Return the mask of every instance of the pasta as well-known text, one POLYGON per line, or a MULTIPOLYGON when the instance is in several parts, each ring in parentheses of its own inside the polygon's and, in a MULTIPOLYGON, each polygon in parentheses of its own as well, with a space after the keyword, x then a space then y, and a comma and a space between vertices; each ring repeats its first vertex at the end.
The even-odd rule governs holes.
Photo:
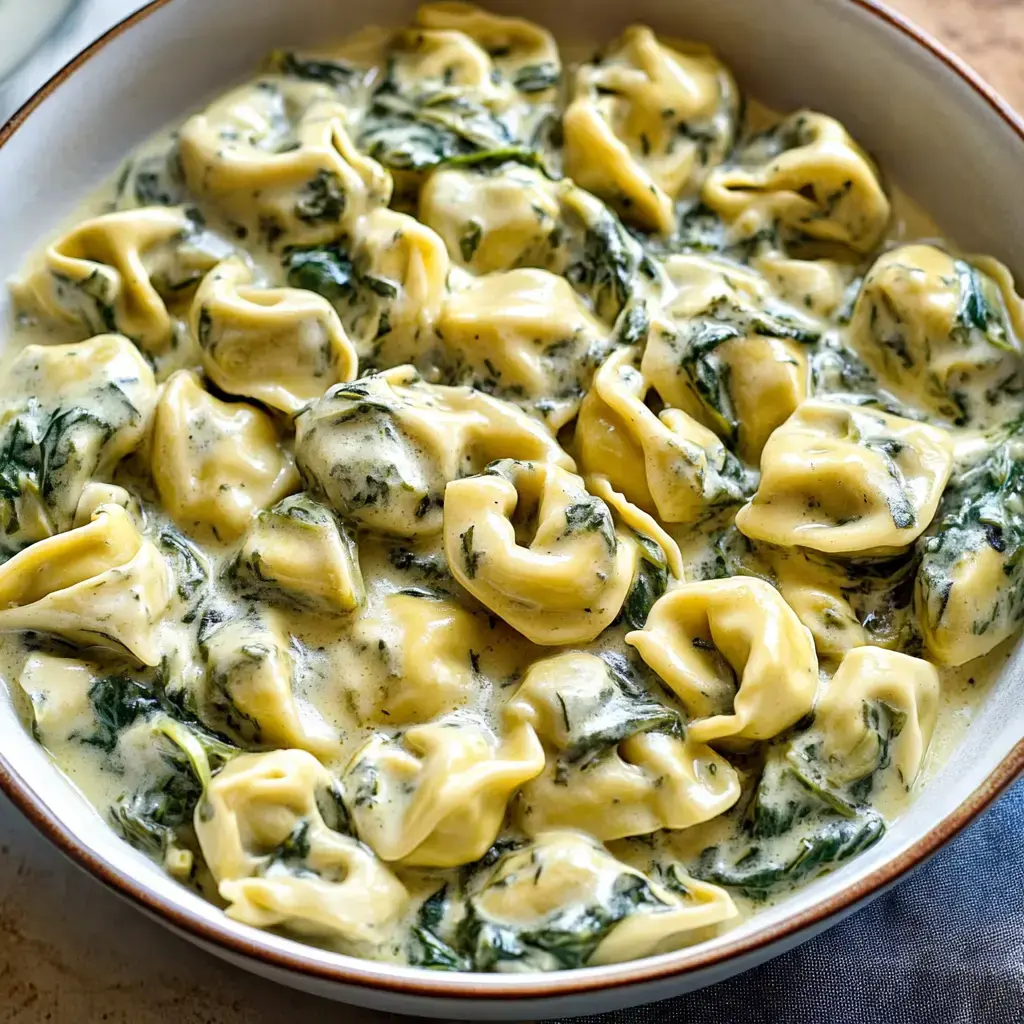
POLYGON ((777 115, 742 97, 730 71, 709 48, 633 25, 587 60, 569 63, 545 27, 457 2, 424 3, 409 25, 377 29, 313 52, 275 50, 258 74, 148 142, 12 281, 11 355, 0 391, 0 670, 34 735, 125 840, 239 920, 361 957, 437 971, 540 971, 606 965, 703 942, 879 841, 956 741, 1024 623, 1024 306, 1008 269, 905 219, 906 202, 842 125, 816 110, 777 115))

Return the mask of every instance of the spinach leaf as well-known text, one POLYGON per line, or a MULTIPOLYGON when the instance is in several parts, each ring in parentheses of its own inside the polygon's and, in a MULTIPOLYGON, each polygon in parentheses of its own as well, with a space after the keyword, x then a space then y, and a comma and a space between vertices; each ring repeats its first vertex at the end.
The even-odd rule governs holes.
POLYGON ((646 302, 630 300, 622 310, 615 322, 612 332, 612 338, 615 344, 626 346, 638 344, 646 339, 650 328, 650 317, 647 311, 646 302))
POLYGON ((606 650, 599 656, 605 672, 591 685, 565 688, 556 694, 561 706, 567 741, 558 756, 560 763, 568 768, 584 770, 594 761, 629 737, 643 732, 658 731, 681 734, 682 726, 678 713, 653 698, 642 674, 627 657, 606 650))
POLYGON ((620 314, 633 293, 634 285, 643 257, 639 248, 623 227, 620 221, 609 210, 595 223, 584 226, 580 243, 572 261, 564 271, 564 275, 577 291, 589 299, 598 315, 612 323, 620 314))
POLYGON ((623 605, 623 612, 626 620, 633 629, 642 629, 655 602, 666 592, 668 583, 668 570, 665 557, 659 545, 651 539, 640 534, 634 534, 640 546, 640 552, 632 586, 623 605))
POLYGON ((364 72, 348 62, 340 59, 312 58, 304 58, 291 51, 279 50, 272 53, 269 62, 270 69, 284 75, 308 81, 318 82, 334 87, 347 87, 357 83, 364 72))
POLYGON ((474 154, 487 153, 494 154, 512 149, 518 152, 517 142, 506 124, 488 108, 448 89, 427 89, 411 96, 402 93, 390 73, 373 96, 363 121, 359 144, 374 159, 393 170, 419 171, 474 154))
POLYGON ((88 694, 97 722, 97 729, 91 734, 81 737, 83 742, 96 746, 108 753, 114 750, 120 733, 140 718, 145 718, 159 711, 161 706, 159 699, 144 685, 129 677, 118 675, 101 678, 91 686, 88 694))
POLYGON ((336 172, 320 168, 314 176, 300 191, 295 207, 295 215, 306 224, 337 223, 344 214, 347 202, 347 197, 341 178, 336 172))
POLYGON ((501 965, 516 962, 535 967, 553 966, 563 970, 584 967, 601 942, 617 924, 639 910, 664 908, 665 904, 654 893, 642 877, 624 872, 616 880, 610 894, 604 902, 589 905, 574 904, 556 911, 543 924, 527 928, 487 919, 473 899, 467 900, 467 912, 458 929, 459 947, 464 950, 476 970, 489 971, 500 969, 501 965))
POLYGON ((462 971, 469 970, 471 966, 464 957, 438 935, 447 912, 448 896, 448 885, 444 884, 421 904, 416 922, 411 928, 408 955, 410 964, 434 970, 445 970, 462 971))
POLYGON ((286 254, 284 261, 288 284, 293 287, 313 291, 332 302, 347 298, 355 291, 355 274, 353 264, 347 253, 337 245, 318 248, 293 250, 286 254))
POLYGON ((737 888, 753 898, 765 898, 772 889, 811 878, 867 849, 881 839, 886 830, 883 819, 873 810, 864 809, 854 818, 826 819, 798 841, 795 853, 787 856, 773 855, 770 847, 753 844, 737 859, 731 859, 714 846, 704 850, 693 873, 697 877, 723 886, 737 888))
POLYGON ((182 618, 182 622, 189 623, 195 620, 208 589, 210 572, 209 565, 202 553, 177 530, 169 526, 162 529, 157 536, 157 543, 171 564, 178 596, 188 606, 182 618))
POLYGON ((987 455, 954 478, 943 497, 938 514, 931 528, 917 543, 920 564, 917 577, 920 589, 928 598, 929 615, 939 622, 954 587, 960 583, 960 575, 971 564, 965 555, 990 549, 998 553, 1003 563, 1003 575, 998 586, 978 612, 973 628, 975 635, 982 635, 998 624, 1024 622, 1024 461, 1018 455, 1018 441, 1011 438, 993 447, 987 455))
POLYGON ((198 722, 184 722, 171 716, 166 709, 174 707, 166 700, 160 702, 163 708, 156 722, 157 730, 171 741, 172 748, 162 755, 165 771, 132 794, 123 796, 111 807, 110 816, 114 826, 127 842, 153 856, 161 856, 180 839, 182 830, 189 827, 213 771, 239 753, 238 748, 207 731, 198 722))
POLYGON ((966 345, 972 342, 972 331, 980 332, 990 344, 1004 351, 1013 352, 1015 347, 1009 336, 998 296, 998 289, 989 277, 965 261, 957 259, 954 263, 959 295, 959 303, 955 318, 955 325, 950 336, 956 342, 966 345))
POLYGON ((541 92, 557 85, 560 79, 560 68, 552 62, 542 62, 534 65, 526 65, 518 69, 513 78, 513 84, 518 91, 528 94, 541 92))
POLYGON ((115 828, 129 844, 155 857, 162 856, 172 844, 176 843, 181 829, 191 825, 195 808, 202 795, 202 786, 184 757, 177 758, 168 756, 165 760, 166 774, 153 778, 152 783, 121 799, 111 808, 110 815, 115 828))

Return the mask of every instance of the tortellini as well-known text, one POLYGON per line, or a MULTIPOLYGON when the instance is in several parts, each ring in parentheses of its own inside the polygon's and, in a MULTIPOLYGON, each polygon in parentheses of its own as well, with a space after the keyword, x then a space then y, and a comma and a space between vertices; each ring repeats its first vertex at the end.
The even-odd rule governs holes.
POLYGON ((752 234, 775 221, 794 234, 841 244, 863 253, 873 249, 889 222, 890 206, 872 161, 837 121, 822 114, 805 110, 796 112, 768 130, 749 139, 731 162, 712 171, 703 185, 702 198, 707 205, 730 220, 740 222, 743 233, 752 234))
POLYGON ((360 621, 356 634, 358 641, 378 650, 387 660, 387 676, 374 712, 366 712, 384 724, 424 723, 472 704, 487 692, 487 680, 496 680, 502 685, 515 678, 533 650, 503 622, 474 612, 437 592, 415 590, 391 594, 385 598, 383 610, 360 621))
POLYGON ((358 340, 361 356, 368 365, 387 366, 414 361, 425 351, 430 356, 434 330, 444 298, 449 262, 444 243, 429 227, 406 215, 387 209, 373 211, 360 223, 358 243, 353 252, 362 284, 348 309, 358 340))
POLYGON ((71 527, 84 491, 92 479, 106 475, 141 443, 157 400, 153 372, 135 346, 119 335, 102 335, 84 342, 49 346, 30 345, 22 350, 9 367, 0 422, 0 519, 4 547, 13 550, 71 527))
POLYGON ((939 676, 934 666, 918 658, 872 646, 862 646, 847 653, 815 709, 814 733, 821 736, 819 752, 829 779, 846 784, 862 780, 880 769, 893 767, 903 789, 909 789, 920 771, 936 721, 940 691, 939 676))
POLYGON ((299 700, 294 691, 299 664, 290 647, 288 635, 273 612, 230 619, 202 638, 200 644, 207 675, 206 705, 220 728, 225 729, 246 744, 302 748, 318 754, 330 754, 337 749, 338 736, 307 702, 299 700))
POLYGON ((619 861, 591 839, 573 831, 549 831, 525 847, 506 854, 469 896, 467 927, 474 961, 484 969, 533 970, 601 965, 673 949, 706 938, 709 927, 738 916, 733 901, 724 889, 683 876, 673 891, 619 861))
POLYGON ((493 464, 485 474, 449 482, 444 497, 444 548, 451 572, 472 595, 535 643, 547 645, 588 642, 604 630, 618 614, 632 586, 639 555, 639 545, 627 534, 616 529, 612 514, 605 502, 588 493, 581 478, 552 464, 506 461, 493 464))
POLYGON ((361 123, 360 146, 398 174, 401 188, 415 186, 418 173, 446 162, 498 151, 534 139, 548 111, 560 73, 559 53, 549 33, 529 21, 486 13, 467 3, 433 3, 420 6, 414 27, 394 34, 387 55, 387 70, 361 123))
POLYGON ((348 612, 362 604, 365 598, 363 581, 355 541, 346 528, 340 525, 331 511, 305 494, 289 496, 270 509, 259 511, 249 526, 234 564, 234 573, 242 589, 270 600, 313 611, 348 612))
POLYGON ((808 393, 808 368, 802 345, 820 337, 816 322, 773 298, 758 275, 735 265, 698 256, 673 257, 665 266, 677 291, 667 307, 677 330, 652 330, 640 366, 645 377, 669 406, 686 411, 711 428, 747 462, 756 463, 769 436, 797 407, 808 393))
POLYGON ((648 834, 661 828, 684 829, 723 813, 739 799, 740 785, 734 768, 708 747, 684 737, 677 714, 650 699, 642 690, 600 658, 586 653, 565 653, 533 664, 506 711, 511 719, 530 723, 550 753, 544 774, 522 787, 518 819, 530 835, 556 828, 574 828, 606 841, 632 835, 648 834))
POLYGON ((39 541, 0 566, 0 631, 29 630, 51 634, 81 647, 103 649, 128 656, 145 665, 156 666, 162 660, 159 633, 162 615, 169 601, 170 578, 167 565, 154 544, 141 535, 128 513, 118 506, 100 506, 88 525, 39 541))
POLYGON ((609 349, 608 330, 587 310, 566 280, 543 270, 522 269, 479 277, 446 298, 438 324, 456 380, 534 410, 556 431, 574 416, 595 369, 609 349))
POLYGON ((1024 618, 1024 565, 1021 556, 1024 545, 1024 472, 1024 454, 1017 439, 998 446, 986 458, 959 474, 943 504, 942 514, 931 531, 918 540, 920 559, 914 593, 915 617, 929 656, 942 665, 958 666, 986 654, 1017 631, 1024 618))
POLYGON ((504 272, 517 267, 545 267, 550 259, 554 240, 558 239, 560 211, 556 184, 535 169, 514 163, 488 173, 455 167, 439 169, 429 177, 419 196, 419 218, 441 236, 452 259, 478 274, 504 272))
POLYGON ((309 487, 342 515, 369 530, 401 536, 431 535, 441 530, 445 484, 457 477, 481 471, 490 461, 507 457, 543 461, 571 469, 573 465, 544 426, 511 405, 470 389, 426 384, 411 367, 398 367, 335 388, 297 419, 296 451, 299 465, 309 487))
POLYGON ((347 133, 347 111, 328 87, 319 84, 269 76, 228 93, 181 126, 179 141, 180 160, 188 188, 211 203, 246 236, 251 235, 269 247, 324 244, 338 239, 365 213, 388 202, 391 194, 391 178, 382 167, 357 149, 347 133))
POLYGON ((471 720, 443 719, 433 723, 414 726, 402 734, 400 742, 378 733, 355 754, 343 780, 346 799, 358 835, 384 860, 419 866, 450 867, 472 862, 482 856, 494 842, 505 816, 507 801, 517 787, 543 770, 544 753, 532 729, 522 725, 499 739, 485 724, 471 720))
POLYGON ((564 115, 566 173, 580 185, 609 202, 624 219, 644 229, 669 235, 675 227, 674 201, 724 157, 733 139, 739 102, 738 92, 730 73, 707 48, 695 44, 659 41, 647 27, 633 26, 594 63, 584 65, 578 70, 574 98, 564 115))
POLYGON ((942 429, 873 410, 809 399, 770 437, 762 455, 760 484, 752 500, 737 513, 736 526, 748 537, 784 546, 800 546, 835 555, 890 553, 908 545, 925 530, 935 514, 952 465, 952 439, 942 429))
POLYGON ((1013 282, 1005 268, 993 260, 967 260, 955 258, 931 245, 909 245, 890 250, 877 260, 866 275, 854 307, 849 336, 855 350, 893 391, 911 402, 920 401, 927 409, 958 425, 972 422, 985 426, 1019 410, 1024 381, 1022 341, 1024 334, 1024 305, 1013 290, 1013 282))
POLYGON ((168 380, 156 409, 152 434, 151 465, 155 486, 165 509, 183 530, 208 534, 219 540, 231 540, 244 530, 253 514, 298 489, 298 478, 291 456, 281 447, 276 425, 266 413, 244 402, 226 403, 204 390, 193 373, 179 370, 168 380))
POLYGON ((89 333, 114 332, 126 335, 152 356, 162 355, 175 341, 175 325, 167 306, 200 281, 202 277, 225 253, 225 247, 203 231, 185 208, 152 207, 106 214, 87 220, 53 243, 46 251, 42 264, 21 286, 21 300, 50 317, 79 326, 89 333))
POLYGON ((666 522, 695 523, 719 506, 742 502, 745 491, 745 470, 714 433, 681 410, 666 408, 656 415, 644 402, 651 385, 639 368, 639 352, 624 347, 610 355, 593 379, 593 385, 582 403, 575 434, 581 467, 585 473, 601 473, 632 502, 666 522))
POLYGON ((485 11, 473 4, 441 0, 436 2, 422 4, 416 13, 415 24, 425 29, 443 32, 459 32, 468 37, 489 55, 492 68, 488 76, 492 81, 508 81, 522 96, 534 96, 545 93, 557 84, 560 67, 557 45, 549 32, 533 22, 520 18, 504 16, 485 11))
POLYGON ((772 548, 768 559, 777 586, 784 599, 812 635, 819 658, 838 659, 852 649, 868 643, 868 635, 844 591, 852 582, 838 567, 810 555, 802 549, 772 548))
POLYGON ((717 740, 766 740, 785 730, 810 711, 818 688, 818 666, 812 637, 776 590, 768 582, 752 577, 733 577, 685 584, 660 598, 653 606, 644 629, 627 633, 626 640, 672 689, 695 718, 686 731, 689 739, 700 744, 717 740))
POLYGON ((254 399, 285 413, 293 415, 336 383, 350 380, 356 375, 357 356, 333 307, 322 297, 303 289, 255 287, 251 268, 235 257, 218 265, 203 281, 193 301, 189 325, 200 346, 205 372, 218 387, 230 394, 254 399))
POLYGON ((637 288, 640 265, 654 275, 653 264, 644 262, 643 251, 605 204, 567 179, 554 181, 532 167, 509 162, 496 169, 443 168, 430 175, 419 196, 419 217, 439 234, 454 262, 479 274, 505 272, 520 268, 540 268, 564 276, 604 322, 613 323, 637 288))
POLYGON ((374 946, 389 937, 406 907, 409 896, 400 881, 361 844, 326 825, 317 796, 330 800, 335 787, 328 773, 310 753, 287 749, 237 756, 214 777, 196 810, 194 826, 206 861, 232 918, 261 928, 281 926, 297 934, 357 947, 374 946))
POLYGON ((29 655, 18 678, 19 686, 31 704, 33 733, 48 748, 56 748, 66 742, 89 734, 94 724, 94 714, 89 697, 89 692, 95 681, 95 667, 87 662, 40 653, 29 655))

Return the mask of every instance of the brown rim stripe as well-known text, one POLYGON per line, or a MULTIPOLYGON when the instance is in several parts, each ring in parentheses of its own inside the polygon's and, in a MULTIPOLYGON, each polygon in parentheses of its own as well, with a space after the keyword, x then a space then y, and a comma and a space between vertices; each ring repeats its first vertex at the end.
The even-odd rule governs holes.
MULTIPOLYGON (((778 924, 710 950, 684 949, 660 962, 640 960, 602 969, 601 976, 585 970, 524 977, 515 983, 490 975, 485 985, 473 974, 438 976, 422 970, 421 977, 382 976, 361 966, 366 962, 339 954, 337 967, 320 964, 303 955, 300 942, 295 952, 279 952, 234 932, 228 925, 210 924, 171 901, 150 892, 88 849, 48 808, 27 782, 19 777, 0 752, 0 787, 36 828, 72 860, 117 893, 201 941, 279 969, 330 982, 415 996, 455 999, 530 1000, 582 994, 688 975, 756 951, 821 923, 873 895, 928 858, 976 818, 1024 772, 1024 742, 1023 738, 974 792, 948 816, 899 855, 854 884, 778 924)), ((880 20, 938 59, 971 87, 1024 143, 1024 121, 974 70, 935 39, 876 0, 844 0, 880 20)), ((109 43, 173 0, 155 0, 121 21, 58 71, 0 128, 0 148, 47 98, 109 43)))

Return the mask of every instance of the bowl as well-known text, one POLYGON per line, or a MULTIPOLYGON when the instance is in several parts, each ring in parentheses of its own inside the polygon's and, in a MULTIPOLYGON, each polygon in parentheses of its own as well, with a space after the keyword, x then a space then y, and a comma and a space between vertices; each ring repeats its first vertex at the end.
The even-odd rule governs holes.
MULTIPOLYGON (((919 865, 975 817, 1024 770, 1024 703, 1019 699, 1024 655, 1019 649, 994 685, 959 747, 877 846, 726 933, 703 944, 639 961, 544 975, 451 975, 354 959, 235 923, 119 839, 36 744, 19 720, 7 689, 0 686, 0 786, 45 835, 82 867, 151 916, 211 953, 269 978, 316 994, 384 1010, 469 1019, 520 1019, 603 1011, 677 995, 723 979, 780 953, 835 923, 919 865)), ((1024 209, 1018 201, 1018 168, 1024 164, 1024 123, 959 60, 893 13, 870 0, 635 0, 628 9, 600 0, 494 2, 489 7, 541 20, 560 40, 586 44, 607 40, 629 21, 645 21, 662 33, 708 41, 723 55, 747 92, 782 110, 807 105, 836 116, 875 154, 891 178, 934 215, 945 232, 966 249, 988 252, 1024 274, 1024 209)), ((111 30, 53 78, 0 132, 0 194, 6 195, 0 276, 15 272, 26 252, 48 233, 145 137, 253 71, 268 50, 283 44, 321 44, 369 23, 400 24, 415 6, 406 0, 336 3, 331 0, 156 0, 111 30)))
POLYGON ((66 24, 74 8, 78 6, 79 0, 34 0, 32 4, 16 3, 0 3, 0 89, 17 72, 38 49, 56 36, 66 24))

